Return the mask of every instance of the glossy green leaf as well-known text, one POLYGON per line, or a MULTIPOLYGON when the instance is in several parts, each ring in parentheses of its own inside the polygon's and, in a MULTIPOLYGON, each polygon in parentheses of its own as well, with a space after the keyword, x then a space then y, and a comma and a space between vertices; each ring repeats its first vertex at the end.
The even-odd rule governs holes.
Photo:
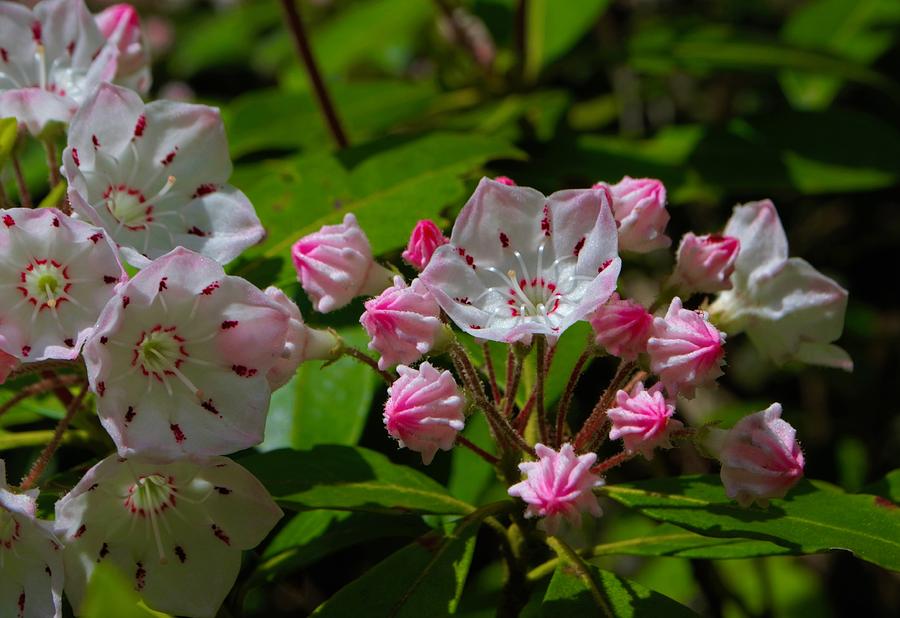
POLYGON ((865 493, 869 493, 886 498, 900 505, 900 469, 895 469, 889 473, 882 479, 865 487, 865 493))
POLYGON ((526 75, 532 79, 536 77, 542 69, 564 54, 595 26, 599 18, 610 3, 609 0, 580 0, 576 2, 561 3, 550 0, 531 0, 527 3, 526 26, 527 30, 526 75))
POLYGON ((105 563, 97 566, 94 570, 86 592, 84 601, 79 615, 85 618, 166 618, 170 615, 148 609, 142 602, 138 594, 134 591, 132 583, 115 567, 105 563))
POLYGON ((785 500, 773 500, 768 508, 742 508, 725 496, 720 480, 714 476, 685 476, 672 478, 609 486, 600 491, 619 502, 655 519, 675 524, 705 536, 755 538, 784 546, 793 552, 814 553, 837 549, 849 550, 860 558, 894 570, 900 570, 900 511, 892 505, 885 505, 882 498, 865 494, 848 494, 822 481, 803 481, 791 490, 785 500))
MULTIPOLYGON (((448 489, 452 495, 466 502, 477 505, 482 503, 486 491, 497 479, 495 468, 467 448, 453 448, 451 455, 451 468, 448 483, 448 489)), ((463 435, 477 445, 483 448, 492 454, 496 454, 496 444, 492 438, 487 421, 483 413, 479 412, 467 418, 463 435)))
POLYGON ((282 450, 250 455, 241 459, 240 463, 255 475, 266 487, 278 503, 285 508, 297 510, 316 509, 371 511, 386 513, 464 514, 472 511, 474 507, 449 495, 444 487, 416 470, 390 462, 384 455, 364 448, 333 445, 319 445, 310 450, 296 451, 282 450))

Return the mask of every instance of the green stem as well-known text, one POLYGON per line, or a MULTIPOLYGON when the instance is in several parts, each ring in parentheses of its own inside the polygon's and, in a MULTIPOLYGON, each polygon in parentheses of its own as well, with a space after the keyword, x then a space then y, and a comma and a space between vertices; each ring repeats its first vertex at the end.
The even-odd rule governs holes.
POLYGON ((606 596, 600 585, 599 586, 582 557, 563 541, 557 537, 551 536, 546 539, 549 546, 556 552, 559 559, 570 564, 578 575, 585 585, 598 608, 609 618, 614 618, 614 615, 606 596))

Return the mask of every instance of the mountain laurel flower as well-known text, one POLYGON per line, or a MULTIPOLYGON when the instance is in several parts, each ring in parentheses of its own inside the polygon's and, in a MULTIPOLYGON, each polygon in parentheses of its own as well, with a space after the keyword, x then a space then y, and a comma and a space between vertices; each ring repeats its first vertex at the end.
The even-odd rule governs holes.
POLYGON ((266 375, 270 388, 273 392, 287 383, 295 374, 300 364, 310 360, 335 360, 339 352, 340 340, 331 330, 319 330, 311 328, 304 323, 302 315, 296 304, 279 288, 271 286, 264 290, 265 295, 280 307, 290 316, 283 351, 266 375))
POLYGON ((108 44, 82 0, 43 0, 30 9, 15 2, 0 2, 0 117, 14 117, 34 135, 40 134, 49 122, 68 122, 78 108, 102 82, 110 81, 116 76, 118 51, 116 45, 108 44))
POLYGON ((613 211, 618 226, 619 248, 623 250, 644 253, 670 246, 671 240, 664 232, 670 217, 666 209, 666 190, 661 181, 649 178, 637 179, 626 176, 619 182, 612 185, 606 185, 611 195, 613 211))
POLYGON ((402 254, 402 258, 417 270, 421 271, 426 267, 437 247, 448 243, 449 239, 445 237, 439 227, 433 222, 429 220, 420 220, 413 229, 407 247, 402 254))
POLYGON ((421 277, 441 307, 462 330, 480 339, 504 342, 530 342, 533 335, 546 335, 553 341, 575 322, 582 320, 610 297, 614 290, 621 265, 617 252, 616 229, 606 191, 593 189, 560 191, 548 197, 531 188, 506 185, 484 177, 456 220, 449 244, 438 247, 421 277))
POLYGON ((62 547, 53 532, 53 524, 36 518, 36 501, 39 491, 33 490, 22 493, 11 493, 6 482, 5 462, 0 458, 0 574, 0 605, 3 609, 3 615, 21 618, 60 618, 62 614, 62 595, 64 572, 62 547))
POLYGON ((126 576, 147 605, 156 610, 176 615, 199 617, 214 617, 237 577, 241 563, 242 550, 252 549, 262 541, 283 514, 260 482, 241 466, 224 457, 217 457, 199 462, 183 459, 168 464, 140 458, 120 459, 113 454, 91 468, 73 489, 56 504, 56 532, 66 545, 63 551, 66 573, 65 591, 74 608, 80 608, 94 570, 99 563, 111 563, 126 576))
POLYGON ((371 339, 368 347, 380 353, 378 367, 383 370, 400 363, 409 364, 419 359, 434 347, 443 330, 440 318, 440 308, 424 284, 417 277, 408 287, 400 276, 395 276, 394 285, 366 303, 360 322, 371 339))
POLYGON ((671 281, 681 291, 687 293, 699 292, 710 293, 731 289, 731 278, 740 248, 740 241, 734 237, 718 235, 697 236, 689 232, 683 237, 678 249, 676 266, 671 281))
POLYGON ((590 471, 598 456, 594 452, 577 456, 571 444, 563 444, 558 452, 538 442, 535 446, 538 461, 519 463, 519 470, 528 477, 508 489, 508 495, 520 498, 527 503, 525 518, 542 517, 537 526, 550 535, 557 535, 564 521, 573 527, 580 527, 582 513, 586 512, 595 517, 602 516, 602 511, 592 489, 604 485, 603 479, 590 471))
POLYGON ((72 360, 79 355, 82 345, 91 333, 101 311, 115 293, 117 285, 127 279, 114 248, 103 230, 72 218, 53 208, 13 208, 0 211, 0 283, 4 290, 0 297, 0 349, 23 362, 34 362, 49 359, 72 360))
POLYGON ((813 364, 852 370, 853 363, 846 351, 831 343, 841 336, 847 304, 847 291, 800 258, 789 258, 787 238, 773 203, 769 199, 736 207, 725 229, 725 234, 739 239, 741 246, 732 278, 733 288, 720 294, 709 308, 711 319, 721 328, 730 334, 745 332, 756 347, 778 364, 794 359, 813 364))
POLYGON ((613 293, 608 302, 600 306, 589 318, 594 331, 596 344, 605 348, 608 353, 628 361, 633 361, 642 353, 646 352, 647 343, 653 322, 653 317, 640 303, 627 299, 621 299, 618 293, 613 293))
POLYGON ((420 453, 424 464, 429 465, 438 449, 448 451, 453 447, 457 435, 464 427, 464 400, 451 373, 436 369, 427 362, 423 362, 415 369, 402 365, 396 367, 400 377, 388 388, 388 399, 385 405, 383 417, 387 432, 399 441, 399 445, 420 453))
POLYGON ((667 401, 662 392, 662 384, 658 383, 649 389, 645 389, 644 384, 639 382, 630 393, 620 389, 616 395, 616 405, 607 412, 612 425, 609 435, 611 440, 623 439, 626 452, 638 452, 646 458, 651 460, 655 447, 670 448, 669 435, 683 427, 681 422, 672 418, 676 407, 667 401))
POLYGON ((264 237, 264 230, 246 196, 226 183, 232 171, 223 124, 218 111, 212 107, 165 101, 155 101, 145 105, 135 92, 104 83, 72 119, 68 135, 68 145, 63 154, 63 169, 69 185, 68 196, 73 208, 78 215, 104 228, 118 245, 125 259, 136 268, 142 268, 179 245, 225 264, 264 237))
POLYGON ((181 247, 158 259, 123 286, 101 313, 96 330, 84 349, 84 357, 92 390, 97 396, 98 416, 123 457, 139 454, 158 457, 202 456, 227 454, 261 442, 271 391, 266 375, 283 356, 290 314, 245 279, 226 275, 218 263, 181 247))
POLYGON ((744 417, 731 430, 712 429, 704 444, 721 462, 721 478, 729 498, 737 500, 741 506, 748 506, 755 501, 765 508, 770 498, 781 498, 802 478, 804 470, 804 456, 796 437, 796 430, 781 418, 782 406, 775 402, 768 409, 744 417))
POLYGON ((347 213, 341 224, 323 226, 320 230, 299 239, 292 247, 292 258, 301 286, 311 299, 316 310, 321 313, 327 313, 345 306, 359 295, 377 295, 389 286, 393 276, 391 272, 374 261, 369 241, 352 213, 347 213))
POLYGON ((716 329, 709 321, 706 312, 684 309, 680 298, 674 297, 664 318, 654 317, 651 337, 648 341, 648 349, 652 371, 658 375, 670 394, 681 394, 692 398, 695 388, 712 382, 722 374, 721 367, 724 363, 724 348, 725 334, 716 329))
POLYGON ((130 4, 123 3, 110 6, 94 16, 101 33, 119 50, 115 82, 145 95, 151 86, 150 59, 150 51, 146 38, 142 35, 140 20, 137 10, 130 4))

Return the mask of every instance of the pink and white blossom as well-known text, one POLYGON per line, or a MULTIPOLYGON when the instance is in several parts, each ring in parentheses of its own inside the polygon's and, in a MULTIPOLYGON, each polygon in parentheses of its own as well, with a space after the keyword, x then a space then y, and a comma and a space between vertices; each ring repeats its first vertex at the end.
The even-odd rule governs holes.
POLYGON ((428 362, 424 362, 416 369, 401 365, 396 368, 400 377, 388 388, 388 399, 385 405, 383 419, 388 433, 399 441, 399 445, 420 453, 424 464, 429 465, 438 449, 448 451, 453 447, 457 435, 464 427, 464 400, 451 373, 435 369, 428 362))
POLYGON ((768 200, 737 206, 725 229, 725 234, 739 239, 741 246, 732 278, 733 288, 720 294, 709 309, 712 320, 729 334, 745 332, 757 348, 778 364, 794 359, 813 364, 852 370, 853 362, 845 351, 832 343, 841 336, 847 304, 847 291, 834 281, 818 271, 802 258, 789 258, 787 238, 773 203, 768 200))
POLYGON ((98 416, 124 458, 136 454, 165 458, 227 454, 261 442, 271 392, 267 374, 282 358, 291 316, 280 305, 241 277, 227 276, 217 262, 180 247, 153 262, 119 290, 100 315, 96 331, 85 346, 84 355, 91 387, 97 398, 98 416))
POLYGON ((609 300, 598 308, 589 318, 594 331, 596 344, 605 348, 608 353, 628 361, 635 360, 640 353, 645 353, 653 322, 653 316, 638 302, 628 299, 621 299, 618 293, 613 293, 609 300))
POLYGON ((558 452, 538 442, 535 446, 538 461, 519 463, 519 470, 526 474, 526 479, 508 488, 509 496, 518 497, 527 503, 525 518, 542 517, 537 526, 550 535, 557 535, 564 522, 575 528, 580 527, 584 511, 595 517, 602 516, 602 511, 592 489, 604 485, 603 479, 590 471, 598 456, 594 452, 577 456, 571 444, 563 444, 558 452))
POLYGON ((420 271, 426 267, 437 247, 448 243, 449 239, 445 237, 439 227, 433 222, 429 220, 420 220, 413 229, 407 247, 402 254, 403 259, 412 266, 420 271))
POLYGON ((0 575, 0 605, 3 609, 3 615, 21 618, 60 618, 62 614, 62 592, 64 575, 62 548, 53 531, 53 523, 36 518, 38 490, 31 490, 21 493, 10 492, 6 480, 5 462, 0 458, 0 575))
POLYGON ((637 179, 626 176, 613 186, 600 183, 596 186, 607 186, 611 196, 614 215, 618 226, 619 248, 623 250, 643 253, 670 246, 671 240, 664 232, 670 217, 666 209, 666 190, 662 182, 656 179, 645 178, 637 179))
POLYGON ((648 341, 648 349, 652 371, 659 376, 668 391, 692 397, 696 387, 711 383, 723 373, 721 367, 724 363, 724 348, 725 334, 716 329, 709 321, 706 312, 684 309, 680 298, 674 297, 664 318, 655 317, 651 337, 648 341))
POLYGON ((76 359, 108 300, 113 297, 118 284, 127 279, 113 247, 103 230, 72 218, 53 208, 0 210, 0 283, 3 289, 0 299, 0 349, 23 362, 34 362, 49 359, 76 359))
POLYGON ((112 455, 91 468, 73 489, 56 504, 56 532, 65 543, 66 593, 76 611, 80 607, 95 568, 100 562, 115 565, 131 582, 146 604, 156 610, 181 616, 214 617, 237 577, 241 563, 242 550, 252 549, 262 541, 283 514, 260 482, 241 466, 224 457, 217 457, 199 462, 180 460, 170 463, 158 463, 142 458, 120 459, 112 455))
POLYGON ((729 498, 737 500, 742 506, 748 506, 755 501, 765 507, 771 498, 782 498, 802 478, 804 469, 804 456, 796 437, 796 430, 781 418, 782 406, 776 402, 767 409, 744 417, 731 430, 712 429, 705 446, 721 461, 721 478, 729 498))
POLYGON ((606 191, 593 189, 560 191, 548 197, 531 188, 510 186, 484 178, 454 223, 450 244, 439 247, 421 276, 440 306, 462 330, 478 338, 504 342, 529 342, 535 333, 555 339, 571 325, 587 316, 608 299, 614 290, 621 265, 617 252, 616 230, 606 191))
POLYGON ((400 276, 395 276, 393 285, 376 297, 366 302, 360 321, 371 339, 368 347, 379 352, 380 356, 378 363, 379 369, 386 369, 399 363, 408 364, 419 359, 434 347, 442 332, 442 324, 440 318, 440 308, 424 284, 417 277, 408 287, 400 276))
POLYGON ((141 268, 180 245, 224 264, 264 237, 264 230, 246 196, 227 182, 232 170, 223 123, 217 109, 206 106, 157 100, 145 105, 136 93, 105 83, 82 107, 72 120, 63 157, 63 169, 69 185, 68 195, 73 208, 80 216, 106 229, 130 265, 141 268))
POLYGON ((683 424, 679 421, 671 418, 675 411, 675 406, 666 399, 662 391, 662 384, 658 383, 649 389, 645 389, 644 384, 640 381, 630 393, 620 389, 616 395, 616 407, 611 408, 607 414, 613 426, 609 434, 610 439, 623 439, 626 452, 638 452, 646 458, 651 460, 654 448, 671 448, 669 438, 672 432, 683 428, 683 424))
POLYGON ((150 60, 150 52, 148 43, 142 32, 140 18, 136 9, 130 4, 122 3, 109 6, 94 17, 101 33, 119 50, 115 82, 145 95, 151 86, 150 60))
POLYGON ((49 122, 68 122, 77 109, 103 82, 112 80, 116 76, 118 51, 116 45, 108 44, 82 0, 43 0, 30 9, 15 2, 0 2, 0 117, 14 117, 34 135, 40 134, 49 122))
POLYGON ((271 390, 275 391, 289 381, 295 374, 300 364, 309 360, 333 360, 337 357, 340 342, 334 333, 329 330, 325 331, 311 328, 304 323, 302 315, 298 307, 282 290, 270 286, 263 292, 290 316, 283 350, 280 356, 269 370, 266 376, 271 390))
POLYGON ((702 292, 709 293, 732 289, 731 278, 740 248, 740 241, 732 236, 712 235, 697 236, 689 232, 684 235, 678 249, 676 266, 671 282, 685 293, 702 292))
POLYGON ((390 285, 393 274, 374 261, 369 241, 352 213, 347 213, 341 224, 323 226, 320 230, 299 239, 292 247, 292 258, 301 286, 311 299, 316 310, 323 314, 347 305, 357 296, 378 294, 390 285))

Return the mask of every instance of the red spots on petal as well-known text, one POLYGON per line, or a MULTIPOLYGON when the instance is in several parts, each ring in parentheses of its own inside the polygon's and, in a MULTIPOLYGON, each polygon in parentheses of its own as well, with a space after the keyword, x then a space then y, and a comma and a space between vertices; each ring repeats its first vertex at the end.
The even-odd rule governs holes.
POLYGON ((230 539, 226 533, 216 524, 212 523, 211 526, 214 536, 230 547, 230 539))
POLYGON ((243 365, 232 365, 232 369, 238 376, 245 377, 253 377, 258 373, 257 369, 253 368, 249 368, 243 365))
POLYGON ((480 325, 474 324, 470 324, 469 327, 470 328, 474 330, 478 330, 482 329, 482 326, 480 325))
POLYGON ((549 237, 552 232, 550 219, 549 206, 545 205, 543 209, 543 215, 540 224, 541 229, 545 236, 549 237))
POLYGON ((92 142, 93 145, 95 149, 100 148, 101 144, 100 144, 99 140, 95 134, 92 134, 91 138, 92 142))
POLYGON ((224 495, 228 495, 232 493, 232 490, 228 488, 220 486, 215 486, 214 488, 219 494, 224 495))
POLYGON ((146 127, 146 116, 142 113, 138 118, 134 130, 134 137, 137 138, 142 137, 146 127))
POLYGON ((171 164, 174 160, 178 151, 177 145, 173 150, 166 154, 163 159, 160 160, 160 162, 163 166, 167 166, 171 164))
POLYGON ((174 552, 181 563, 184 564, 187 559, 186 553, 182 546, 179 545, 174 547, 174 552))
POLYGON ((227 330, 236 327, 239 323, 239 321, 235 320, 226 320, 221 323, 221 329, 223 330, 227 330))
POLYGON ((26 345, 21 347, 21 352, 24 357, 28 357, 32 348, 31 347, 31 346, 26 345))
POLYGON ((42 39, 42 25, 40 21, 36 21, 32 23, 31 28, 33 39, 36 43, 41 43, 42 39))
POLYGON ((59 228, 60 226, 60 222, 58 218, 56 217, 54 217, 51 222, 51 225, 54 227, 59 228))
POLYGON ((79 157, 77 148, 72 147, 72 157, 74 162, 77 167, 80 167, 80 159, 79 157))
POLYGON ((579 256, 581 250, 583 249, 586 239, 585 237, 582 237, 576 244, 574 248, 573 253, 576 258, 579 256))
POLYGON ((110 552, 108 544, 104 542, 99 552, 97 561, 98 563, 104 559, 110 552))
POLYGON ((112 284, 116 282, 117 278, 113 276, 109 276, 107 275, 103 277, 103 280, 105 284, 112 284))
POLYGON ((126 424, 131 423, 136 415, 136 413, 133 406, 129 406, 126 412, 124 417, 126 424))
POLYGON ((19 618, 23 618, 24 616, 26 597, 24 590, 20 594, 17 601, 17 605, 19 614, 19 618))
POLYGON ((499 239, 503 248, 505 248, 509 247, 509 239, 507 235, 503 232, 499 232, 499 239))
POLYGON ((4 63, 8 63, 9 62, 9 58, 7 50, 4 48, 0 48, 0 58, 4 63))
POLYGON ((147 572, 141 561, 136 563, 135 581, 136 589, 140 592, 145 586, 145 581, 147 572))
POLYGON ((100 397, 103 397, 105 393, 105 383, 104 381, 100 381, 97 385, 97 392, 100 397))
POLYGON ((89 240, 96 244, 97 242, 103 238, 103 236, 102 232, 97 232, 95 233, 89 237, 89 240))
POLYGON ((86 525, 82 524, 76 531, 74 535, 73 534, 73 538, 77 539, 81 537, 86 531, 86 525))
POLYGON ((11 215, 7 214, 5 214, 2 219, 4 224, 8 227, 12 227, 16 224, 14 220, 11 215))
POLYGON ((210 183, 206 183, 199 186, 193 194, 193 198, 197 198, 209 194, 214 193, 217 189, 216 185, 210 183))
POLYGON ((122 297, 122 303, 123 309, 128 307, 130 303, 130 297, 126 295, 122 297))
POLYGON ((88 492, 96 490, 99 486, 99 484, 97 483, 93 483, 87 490, 88 492))
POLYGON ((219 411, 215 406, 212 399, 207 399, 206 401, 202 401, 200 405, 204 409, 213 414, 217 416, 221 416, 219 411))
POLYGON ((170 429, 176 442, 179 444, 183 443, 185 439, 185 435, 178 424, 170 424, 170 429))
POLYGON ((611 259, 607 259, 609 260, 604 261, 598 269, 598 273, 602 273, 612 262, 613 260, 611 259))
POLYGON ((108 337, 106 336, 101 336, 100 339, 100 343, 104 345, 108 343, 108 337))
POLYGON ((66 50, 69 56, 73 56, 76 44, 74 40, 69 42, 66 46, 66 50))
POLYGON ((212 293, 220 287, 220 284, 217 280, 204 288, 201 292, 202 295, 210 296, 212 293))
POLYGON ((471 302, 468 297, 457 297, 453 299, 458 303, 466 305, 471 305, 471 302))
POLYGON ((162 291, 167 289, 167 281, 168 277, 164 276, 160 280, 158 288, 158 291, 162 291))
POLYGON ((72 348, 75 344, 73 339, 71 338, 68 338, 64 339, 64 344, 68 347, 72 348))
POLYGON ((192 226, 187 232, 189 234, 194 235, 200 237, 204 237, 208 234, 196 226, 192 226))

